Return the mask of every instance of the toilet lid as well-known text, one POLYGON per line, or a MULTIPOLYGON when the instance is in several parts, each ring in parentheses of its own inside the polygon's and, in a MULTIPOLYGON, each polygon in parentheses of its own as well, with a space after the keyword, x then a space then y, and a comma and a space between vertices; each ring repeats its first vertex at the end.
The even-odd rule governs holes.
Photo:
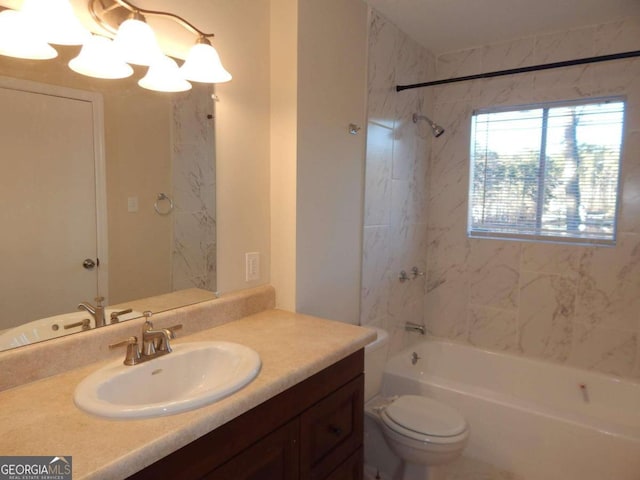
POLYGON ((386 412, 389 419, 404 428, 423 435, 447 437, 458 435, 466 430, 467 426, 464 418, 455 410, 439 402, 425 397, 413 395, 406 395, 399 398, 386 408, 386 412))

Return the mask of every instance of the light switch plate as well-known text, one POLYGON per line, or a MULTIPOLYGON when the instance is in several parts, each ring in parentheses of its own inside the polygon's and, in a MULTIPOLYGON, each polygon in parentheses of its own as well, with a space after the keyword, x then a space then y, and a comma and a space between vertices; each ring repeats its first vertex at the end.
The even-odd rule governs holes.
POLYGON ((260 279, 260 253, 256 252, 245 253, 245 261, 246 273, 245 278, 246 282, 255 281, 260 279))
POLYGON ((133 213, 138 212, 139 208, 138 196, 127 197, 127 208, 129 213, 133 213))

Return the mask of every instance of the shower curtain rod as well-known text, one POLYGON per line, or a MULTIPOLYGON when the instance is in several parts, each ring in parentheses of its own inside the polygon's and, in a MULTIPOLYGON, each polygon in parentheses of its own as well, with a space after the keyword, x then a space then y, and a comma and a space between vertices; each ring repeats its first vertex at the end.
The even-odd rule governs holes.
POLYGON ((640 50, 613 54, 551 63, 490 72, 473 75, 452 78, 407 85, 396 85, 396 91, 398 92, 409 89, 420 88, 466 81, 481 79, 491 78, 509 75, 539 71, 558 68, 580 65, 590 63, 595 63, 636 57, 640 57, 640 50))

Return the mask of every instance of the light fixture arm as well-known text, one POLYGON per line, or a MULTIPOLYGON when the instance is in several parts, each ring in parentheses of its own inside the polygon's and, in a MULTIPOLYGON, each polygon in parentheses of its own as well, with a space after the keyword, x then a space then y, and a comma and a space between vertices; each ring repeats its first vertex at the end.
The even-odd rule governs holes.
POLYGON ((113 33, 116 32, 120 23, 129 16, 129 13, 140 14, 147 16, 156 16, 167 17, 180 24, 186 29, 201 38, 211 38, 216 35, 212 33, 206 33, 196 27, 191 23, 180 16, 175 14, 156 10, 149 10, 138 7, 127 0, 89 0, 89 10, 93 18, 104 28, 113 33), (122 9, 125 9, 128 13, 125 15, 122 9))

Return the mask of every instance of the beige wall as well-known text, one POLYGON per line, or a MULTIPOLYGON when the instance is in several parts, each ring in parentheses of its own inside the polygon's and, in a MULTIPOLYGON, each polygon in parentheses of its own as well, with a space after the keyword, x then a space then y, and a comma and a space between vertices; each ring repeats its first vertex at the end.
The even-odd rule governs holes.
POLYGON ((359 315, 364 166, 367 8, 361 0, 328 0, 317 2, 307 0, 299 2, 297 193, 296 296, 296 311, 357 324, 359 315), (347 128, 351 122, 362 128, 358 135, 350 135, 347 128))
POLYGON ((296 307, 296 250, 297 132, 297 91, 298 53, 297 45, 298 33, 298 0, 271 0, 271 26, 270 30, 271 52, 271 148, 270 152, 271 184, 271 283, 276 290, 277 307, 293 311, 296 307))
MULTIPOLYGON (((430 333, 486 348, 511 352, 623 376, 640 377, 640 353, 638 313, 640 309, 640 233, 639 209, 640 173, 640 59, 630 59, 458 84, 435 88, 435 104, 433 119, 446 128, 446 133, 433 144, 428 204, 429 212, 428 277, 424 319, 430 333), (613 248, 476 239, 468 239, 466 233, 470 122, 473 109, 482 107, 536 103, 608 95, 625 95, 628 101, 622 164, 620 206, 617 245, 613 248)), ((438 58, 437 75, 443 78, 634 50, 637 46, 640 18, 629 18, 624 21, 534 37, 443 55, 438 58)))
POLYGON ((216 121, 219 289, 224 292, 252 285, 244 281, 244 253, 255 251, 262 253, 262 278, 257 283, 273 283, 277 290, 278 306, 354 323, 358 323, 360 275, 364 130, 357 136, 348 135, 347 126, 352 122, 364 127, 366 36, 366 6, 359 0, 324 2, 320 3, 292 0, 278 0, 271 2, 217 2, 211 11, 218 21, 216 47, 225 54, 223 60, 235 77, 232 82, 217 86, 216 121))
POLYGON ((170 133, 172 105, 170 96, 150 92, 142 94, 136 91, 135 98, 125 94, 105 94, 105 125, 107 169, 109 267, 109 303, 120 303, 171 291, 171 272, 172 216, 158 216, 153 207, 158 192, 171 193, 171 137, 170 133), (138 212, 127 212, 127 197, 138 197, 139 207, 138 212))
POLYGON ((270 278, 270 209, 269 204, 270 180, 269 153, 270 149, 269 104, 270 100, 269 29, 270 13, 268 0, 219 0, 206 7, 206 15, 215 20, 216 46, 226 67, 235 76, 231 82, 216 86, 217 101, 215 125, 218 229, 217 259, 218 273, 218 289, 223 292, 247 288, 255 285, 268 283, 270 278), (245 282, 245 252, 259 252, 261 256, 261 276, 259 281, 245 282))

